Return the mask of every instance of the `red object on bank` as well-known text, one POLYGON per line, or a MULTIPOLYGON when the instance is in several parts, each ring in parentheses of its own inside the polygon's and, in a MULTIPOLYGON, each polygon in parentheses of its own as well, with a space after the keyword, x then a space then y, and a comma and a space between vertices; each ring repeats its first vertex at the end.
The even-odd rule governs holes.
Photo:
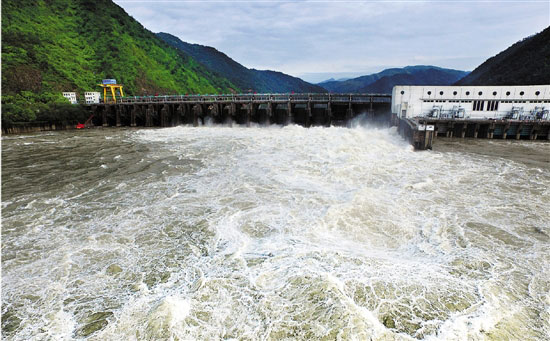
POLYGON ((85 124, 78 123, 76 126, 76 129, 81 129, 85 128, 85 124))

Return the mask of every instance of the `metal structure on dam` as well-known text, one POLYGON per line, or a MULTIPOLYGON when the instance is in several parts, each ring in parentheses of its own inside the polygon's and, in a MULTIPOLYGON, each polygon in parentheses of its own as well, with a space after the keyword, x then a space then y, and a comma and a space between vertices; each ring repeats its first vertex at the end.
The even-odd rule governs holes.
POLYGON ((88 105, 94 116, 92 124, 102 126, 124 126, 167 127, 182 124, 191 124, 195 126, 209 122, 220 124, 231 123, 248 125, 252 122, 263 124, 298 124, 308 127, 314 125, 322 126, 339 125, 346 125, 355 117, 362 114, 370 121, 380 123, 390 123, 391 95, 387 94, 327 94, 247 94, 215 95, 188 95, 125 97, 120 98, 117 103, 104 103, 88 105))

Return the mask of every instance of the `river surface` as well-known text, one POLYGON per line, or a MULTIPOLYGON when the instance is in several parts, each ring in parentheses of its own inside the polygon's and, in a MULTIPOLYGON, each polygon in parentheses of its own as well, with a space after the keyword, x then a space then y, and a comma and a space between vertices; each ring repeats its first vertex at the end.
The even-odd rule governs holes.
POLYGON ((7 340, 229 340, 414 340, 550 340, 550 144, 546 142, 470 140, 449 142, 439 138, 433 151, 416 152, 391 129, 272 127, 181 127, 161 129, 104 129, 45 133, 2 137, 2 337, 7 340))

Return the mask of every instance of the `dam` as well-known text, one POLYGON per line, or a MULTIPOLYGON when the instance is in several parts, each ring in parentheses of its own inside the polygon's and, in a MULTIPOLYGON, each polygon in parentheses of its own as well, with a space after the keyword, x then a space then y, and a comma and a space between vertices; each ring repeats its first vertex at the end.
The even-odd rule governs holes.
POLYGON ((349 126, 352 119, 360 115, 370 124, 397 126, 400 134, 418 150, 431 149, 434 141, 437 137, 540 140, 550 140, 550 85, 532 85, 524 86, 395 86, 391 94, 241 94, 219 95, 183 95, 132 97, 121 97, 117 103, 90 104, 90 110, 93 114, 93 124, 103 126, 124 126, 167 127, 185 124, 196 126, 209 123, 218 124, 239 124, 248 126, 252 123, 285 125, 296 124, 306 127, 315 126, 349 126))
POLYGON ((195 126, 209 122, 218 124, 231 123, 250 125, 251 122, 261 124, 298 124, 306 127, 315 126, 346 126, 352 118, 364 114, 370 122, 389 123, 389 114, 392 97, 388 94, 232 94, 230 95, 188 95, 123 97, 116 103, 101 103, 88 105, 93 116, 93 124, 97 126, 121 126, 168 127, 183 124, 191 124, 195 126))

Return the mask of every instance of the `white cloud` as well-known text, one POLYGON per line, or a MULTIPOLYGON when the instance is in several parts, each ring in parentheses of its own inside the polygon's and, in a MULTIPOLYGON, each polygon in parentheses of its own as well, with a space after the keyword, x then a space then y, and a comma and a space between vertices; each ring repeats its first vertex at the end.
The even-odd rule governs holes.
POLYGON ((550 25, 550 2, 533 1, 529 2, 422 1, 240 1, 115 1, 152 32, 168 32, 188 42, 212 46, 246 66, 261 69, 273 69, 296 75, 327 73, 352 73, 364 70, 378 69, 387 65, 402 66, 422 63, 467 70, 471 70, 486 59, 506 48, 513 43, 550 25))

